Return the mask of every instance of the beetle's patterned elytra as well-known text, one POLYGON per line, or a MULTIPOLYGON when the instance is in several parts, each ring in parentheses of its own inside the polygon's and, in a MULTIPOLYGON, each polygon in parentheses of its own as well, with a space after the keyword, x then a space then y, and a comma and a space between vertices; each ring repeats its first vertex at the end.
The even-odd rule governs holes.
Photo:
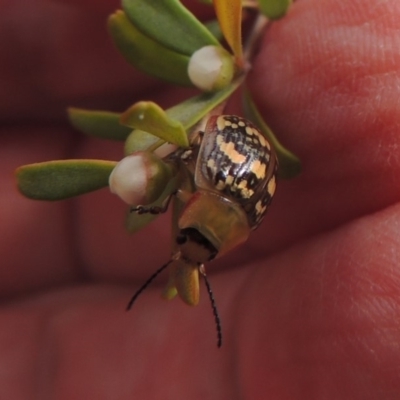
POLYGON ((227 115, 213 116, 208 121, 198 157, 198 164, 195 178, 201 187, 202 181, 208 182, 209 189, 217 191, 238 203, 245 209, 251 229, 257 228, 262 220, 274 194, 276 185, 275 176, 277 165, 276 157, 268 142, 255 126, 248 121, 237 116, 227 115), (199 178, 200 173, 203 179, 199 178))

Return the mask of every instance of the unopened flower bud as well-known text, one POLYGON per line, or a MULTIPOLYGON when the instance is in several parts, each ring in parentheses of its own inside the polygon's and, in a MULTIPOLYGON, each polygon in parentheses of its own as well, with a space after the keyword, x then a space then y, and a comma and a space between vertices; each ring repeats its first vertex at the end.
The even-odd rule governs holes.
POLYGON ((122 159, 116 166, 110 175, 109 180, 110 191, 116 194, 125 202, 130 205, 147 205, 157 200, 174 174, 171 166, 152 153, 144 151, 138 151, 122 159))
POLYGON ((231 54, 223 48, 218 46, 206 46, 196 51, 192 56, 189 62, 188 69, 188 74, 190 79, 195 86, 204 91, 214 91, 219 90, 227 86, 232 80, 235 68, 233 58, 231 54))

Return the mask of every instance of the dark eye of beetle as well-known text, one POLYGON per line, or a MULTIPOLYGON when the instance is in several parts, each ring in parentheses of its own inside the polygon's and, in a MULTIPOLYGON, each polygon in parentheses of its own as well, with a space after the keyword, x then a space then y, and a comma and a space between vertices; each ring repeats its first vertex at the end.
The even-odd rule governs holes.
POLYGON ((184 234, 180 233, 176 238, 176 242, 178 245, 182 245, 183 244, 187 241, 188 237, 184 234))

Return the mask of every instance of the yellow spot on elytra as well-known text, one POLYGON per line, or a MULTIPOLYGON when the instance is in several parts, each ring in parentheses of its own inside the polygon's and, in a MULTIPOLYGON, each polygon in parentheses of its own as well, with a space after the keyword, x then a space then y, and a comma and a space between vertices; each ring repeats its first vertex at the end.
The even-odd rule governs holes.
POLYGON ((234 177, 231 175, 229 175, 227 176, 225 181, 226 185, 231 186, 234 180, 234 177))
POLYGON ((226 185, 224 181, 220 180, 219 180, 215 187, 218 190, 222 190, 224 189, 226 185))
POLYGON ((226 127, 229 127, 237 124, 233 124, 229 119, 227 119, 223 116, 219 116, 216 121, 217 128, 219 131, 223 131, 226 127))
POLYGON ((253 134, 257 136, 259 140, 260 144, 262 147, 266 147, 269 151, 271 147, 269 143, 262 134, 261 132, 256 129, 253 129, 253 134))
POLYGON ((250 189, 249 189, 245 188, 247 189, 242 189, 241 194, 242 197, 247 199, 251 197, 254 193, 254 191, 250 189))
POLYGON ((237 185, 239 189, 246 189, 247 187, 247 181, 245 180, 243 180, 237 185))
POLYGON ((251 170, 254 173, 258 179, 261 179, 265 177, 266 169, 266 164, 259 161, 260 160, 256 160, 252 163, 251 170))
POLYGON ((218 146, 219 148, 223 142, 224 144, 223 136, 221 135, 217 135, 216 140, 216 142, 218 146))
POLYGON ((243 121, 239 121, 238 124, 240 127, 244 127, 246 125, 243 121))
POLYGON ((207 167, 211 169, 211 170, 215 170, 215 161, 213 159, 209 159, 207 162, 207 167))
POLYGON ((256 203, 255 207, 257 215, 262 215, 266 211, 267 207, 263 205, 261 200, 260 200, 256 203))
POLYGON ((246 129, 246 133, 250 136, 254 135, 253 134, 253 130, 250 126, 246 126, 245 131, 246 129))
POLYGON ((223 131, 223 130, 226 126, 226 121, 224 117, 223 116, 219 116, 216 121, 217 130, 219 131, 223 131))
POLYGON ((238 190, 239 188, 241 192, 241 196, 244 198, 250 198, 254 193, 255 192, 251 189, 248 189, 247 186, 247 182, 246 180, 242 180, 239 184, 238 186, 237 184, 238 190))
POLYGON ((268 143, 262 135, 259 135, 259 138, 261 146, 266 147, 269 149, 270 149, 269 143, 268 143))
POLYGON ((275 176, 272 176, 268 183, 267 188, 268 193, 272 196, 274 195, 276 187, 276 181, 275 176))
POLYGON ((245 155, 241 154, 235 150, 233 142, 225 143, 227 142, 223 142, 219 144, 219 146, 220 150, 228 156, 231 161, 231 162, 240 164, 244 163, 246 159, 245 155))

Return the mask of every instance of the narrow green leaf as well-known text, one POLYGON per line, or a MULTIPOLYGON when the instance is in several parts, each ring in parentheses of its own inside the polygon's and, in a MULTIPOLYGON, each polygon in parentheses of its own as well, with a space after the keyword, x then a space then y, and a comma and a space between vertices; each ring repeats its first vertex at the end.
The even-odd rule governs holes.
POLYGON ((125 142, 124 149, 124 154, 128 155, 138 151, 146 151, 152 148, 156 148, 160 146, 165 142, 157 137, 145 131, 138 129, 134 129, 128 137, 125 142))
POLYGON ((133 24, 138 29, 146 36, 174 51, 185 55, 190 56, 197 50, 202 47, 209 45, 219 45, 218 41, 192 13, 182 5, 179 0, 122 0, 122 7, 133 24))
POLYGON ((166 111, 170 118, 181 122, 185 130, 188 130, 198 122, 212 110, 227 99, 238 87, 242 83, 242 79, 239 79, 223 89, 219 91, 210 93, 203 93, 187 100, 171 108, 166 111))
POLYGON ((247 91, 244 97, 244 105, 246 117, 248 118, 258 127, 274 148, 278 158, 279 166, 278 174, 280 178, 287 179, 295 178, 301 171, 301 163, 298 157, 296 156, 282 145, 265 122, 258 110, 255 104, 251 98, 249 92, 247 91))
POLYGON ((293 0, 258 0, 259 6, 262 13, 270 19, 278 19, 283 17, 287 12, 293 0))
POLYGON ((117 163, 116 162, 99 160, 59 160, 26 165, 19 167, 16 171, 16 175, 18 183, 18 187, 22 194, 31 199, 46 200, 60 200, 76 196, 108 186, 108 179, 110 174, 117 163))
POLYGON ((215 38, 219 41, 223 40, 223 34, 220 27, 218 20, 214 19, 206 22, 204 22, 204 26, 212 33, 215 38))
MULTIPOLYGON (((167 118, 173 125, 177 125, 181 124, 185 132, 186 132, 202 119, 207 114, 230 96, 237 88, 240 84, 242 80, 238 80, 222 90, 214 93, 203 93, 187 100, 165 111, 163 116, 157 116, 157 118, 167 118)), ((127 155, 137 151, 142 151, 156 148, 162 145, 164 141, 159 139, 159 137, 152 134, 147 130, 135 129, 129 136, 125 143, 125 154, 127 155)), ((137 120, 129 121, 130 117, 129 115, 131 108, 124 113, 122 118, 123 123, 133 127, 137 120)), ((161 110, 157 105, 154 110, 161 110)), ((136 107, 136 104, 131 107, 136 107)), ((147 125, 146 128, 150 129, 147 125)), ((138 122, 143 123, 143 121, 138 122)))
POLYGON ((148 74, 175 84, 186 86, 193 86, 187 74, 187 69, 189 57, 168 49, 159 43, 146 36, 134 27, 123 11, 118 11, 110 16, 108 22, 108 28, 114 43, 126 60, 136 68, 148 74))
POLYGON ((133 128, 143 130, 167 142, 183 147, 188 147, 189 143, 185 129, 179 121, 169 118, 165 111, 156 104, 152 102, 141 101, 135 104, 121 115, 121 123, 133 128))
POLYGON ((68 116, 71 124, 78 130, 86 134, 104 139, 123 141, 127 139, 132 130, 129 128, 120 124, 120 114, 106 111, 88 110, 73 108, 68 108, 68 116))

